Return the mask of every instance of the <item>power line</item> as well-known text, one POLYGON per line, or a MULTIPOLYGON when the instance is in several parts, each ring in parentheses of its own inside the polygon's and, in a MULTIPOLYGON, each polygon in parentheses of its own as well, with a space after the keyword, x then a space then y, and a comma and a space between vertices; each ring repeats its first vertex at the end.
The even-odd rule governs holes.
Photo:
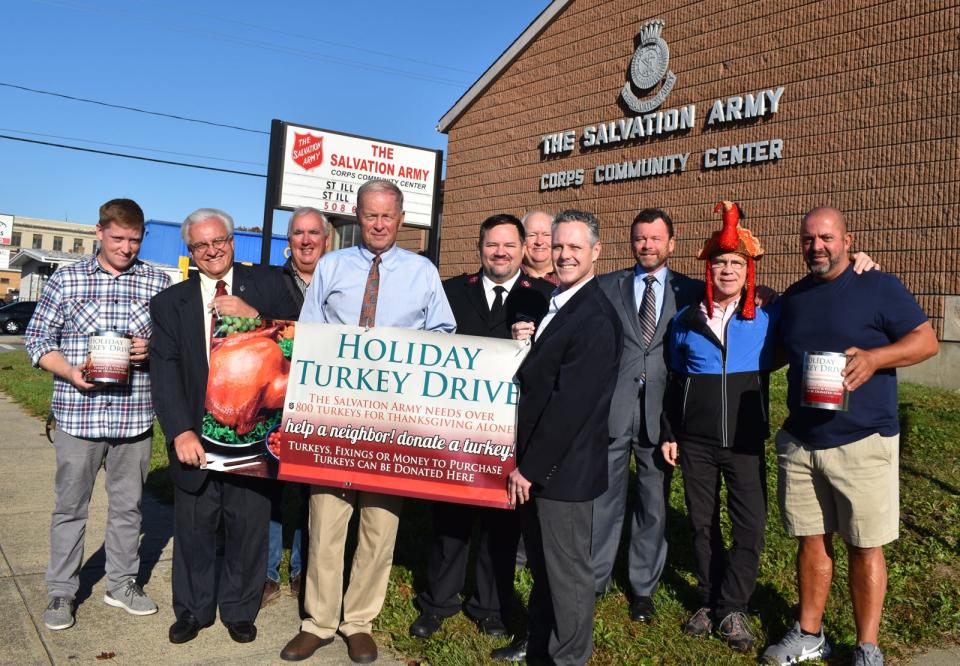
POLYGON ((81 138, 58 135, 27 131, 14 128, 0 128, 0 132, 13 132, 19 134, 72 141, 78 141, 83 143, 133 149, 187 157, 193 157, 205 159, 258 166, 263 166, 263 162, 257 162, 224 158, 206 155, 178 152, 155 148, 125 144, 121 144, 98 141, 81 138))
POLYGON ((327 40, 305 34, 287 31, 220 16, 198 12, 186 12, 178 9, 179 14, 187 13, 197 16, 233 24, 290 37, 294 37, 315 42, 353 50, 360 52, 413 63, 470 75, 477 76, 477 72, 465 69, 385 52, 364 48, 349 44, 327 40))
POLYGON ((136 112, 145 114, 218 127, 232 129, 245 132, 267 135, 271 134, 266 131, 252 129, 238 126, 173 114, 153 111, 86 98, 69 95, 61 93, 43 90, 28 87, 6 82, 0 82, 0 86, 40 94, 112 108, 136 112))
MULTIPOLYGON (((287 46, 235 36, 230 34, 207 29, 196 29, 166 22, 164 27, 172 31, 199 35, 206 39, 215 38, 236 44, 297 56, 311 60, 331 63, 344 66, 390 74, 406 78, 459 88, 469 84, 465 82, 416 72, 410 70, 385 66, 337 56, 330 56, 287 46)), ((32 0, 38 3, 58 7, 104 14, 114 17, 124 14, 132 21, 149 24, 154 27, 161 24, 155 20, 148 20, 130 12, 114 9, 109 10, 85 5, 74 0, 32 0)))
POLYGON ((4 139, 27 143, 91 153, 125 158, 143 161, 198 169, 232 174, 266 178, 265 174, 254 173, 203 165, 173 161, 95 149, 30 139, 0 134, 0 139, 4 139))

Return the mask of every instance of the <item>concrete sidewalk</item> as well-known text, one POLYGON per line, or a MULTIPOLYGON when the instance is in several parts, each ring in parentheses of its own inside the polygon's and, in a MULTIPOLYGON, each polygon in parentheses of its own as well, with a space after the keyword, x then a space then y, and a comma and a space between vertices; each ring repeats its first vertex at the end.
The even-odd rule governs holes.
MULTIPOLYGON (((42 614, 47 602, 44 578, 49 552, 49 531, 55 468, 55 451, 45 438, 43 424, 0 393, 0 569, 0 664, 47 664, 90 663, 159 664, 288 663, 278 659, 281 648, 298 631, 299 619, 296 601, 286 595, 259 614, 256 624, 260 634, 255 642, 243 645, 233 642, 219 621, 186 645, 170 645, 167 636, 169 625, 175 620, 171 606, 172 507, 161 504, 144 494, 140 583, 161 608, 155 616, 135 617, 102 602, 105 584, 103 542, 107 505, 102 479, 98 481, 91 501, 75 626, 65 631, 49 631, 42 623, 42 614)), ((351 665, 344 641, 339 639, 317 652, 308 663, 351 665)), ((383 654, 377 663, 396 663, 391 655, 383 654)))

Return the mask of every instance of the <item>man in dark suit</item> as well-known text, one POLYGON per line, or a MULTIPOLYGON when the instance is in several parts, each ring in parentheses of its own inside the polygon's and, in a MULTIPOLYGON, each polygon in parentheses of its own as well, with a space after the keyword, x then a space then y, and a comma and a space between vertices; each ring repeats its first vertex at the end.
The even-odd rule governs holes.
MULTIPOLYGON (((502 620, 503 610, 512 594, 515 557, 520 529, 515 511, 436 501, 433 506, 433 540, 427 572, 427 587, 417 596, 416 603, 421 612, 410 628, 411 635, 427 638, 438 630, 444 619, 462 610, 476 622, 481 633, 494 636, 505 636, 507 632, 502 620), (459 596, 464 586, 471 534, 477 521, 479 525, 475 570, 476 592, 462 605, 459 596)), ((443 287, 456 319, 458 334, 473 335, 507 339, 511 337, 510 326, 518 320, 539 322, 545 314, 553 284, 526 275, 519 271, 523 254, 523 226, 514 215, 498 214, 481 223, 478 247, 482 269, 477 273, 463 275, 444 280, 443 287)))
MULTIPOLYGON (((553 223, 552 254, 560 284, 550 300, 549 311, 536 329, 533 346, 517 373, 519 384, 516 467, 508 479, 508 498, 520 506, 523 533, 534 581, 529 602, 529 640, 493 651, 492 658, 512 661, 545 659, 555 664, 586 664, 592 652, 592 624, 594 604, 590 530, 594 501, 607 487, 608 414, 614 387, 609 379, 615 375, 623 345, 623 330, 615 309, 603 294, 594 278, 594 264, 601 251, 597 218, 588 213, 569 209, 559 214, 553 223)), ((513 326, 514 336, 519 339, 532 335, 534 324, 521 321, 513 326)))
POLYGON ((665 211, 647 208, 636 216, 631 226, 631 243, 636 262, 635 266, 603 275, 598 280, 600 288, 617 310, 624 332, 624 351, 621 358, 609 418, 609 432, 613 440, 608 452, 609 488, 594 504, 592 552, 596 595, 606 593, 617 554, 625 512, 631 450, 636 460, 636 494, 630 529, 628 568, 631 596, 631 619, 648 623, 654 614, 652 599, 666 561, 665 523, 671 473, 659 452, 660 418, 667 373, 663 343, 667 326, 678 310, 699 300, 703 293, 703 283, 672 271, 667 266, 667 259, 674 249, 673 223, 665 211))
POLYGON ((269 481, 224 473, 207 473, 205 450, 200 440, 208 374, 212 315, 296 319, 297 309, 288 297, 278 270, 234 264, 233 225, 232 217, 216 209, 198 209, 183 222, 181 233, 199 270, 199 275, 164 290, 150 301, 155 333, 150 341, 152 397, 159 422, 168 441, 169 469, 174 483, 175 511, 173 569, 173 606, 177 619, 168 632, 171 643, 184 643, 196 637, 199 629, 213 623, 219 603, 220 617, 235 642, 250 642, 256 638, 255 618, 259 609, 266 568, 268 523, 270 511, 269 481), (225 528, 224 554, 218 583, 215 577, 217 530, 221 517, 225 528))

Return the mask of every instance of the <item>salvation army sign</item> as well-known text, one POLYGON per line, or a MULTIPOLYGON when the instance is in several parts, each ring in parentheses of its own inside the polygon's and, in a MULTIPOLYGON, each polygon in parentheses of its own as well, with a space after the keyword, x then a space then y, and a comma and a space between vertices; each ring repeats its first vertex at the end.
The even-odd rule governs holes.
POLYGON ((380 327, 368 329, 352 326, 299 323, 279 433, 279 479, 507 509, 506 477, 515 466, 514 458, 517 386, 513 378, 529 347, 523 342, 380 327))
POLYGON ((291 153, 291 157, 295 163, 302 167, 305 171, 309 171, 316 167, 321 166, 323 162, 323 137, 314 135, 308 132, 303 134, 299 133, 294 133, 294 143, 291 153))
POLYGON ((435 193, 438 187, 442 152, 382 140, 334 132, 322 129, 282 123, 283 135, 272 150, 270 171, 279 177, 274 206, 290 210, 303 206, 310 206, 334 215, 356 216, 356 192, 362 184, 371 179, 386 179, 397 185, 404 194, 405 224, 418 227, 431 227, 436 212, 435 193))

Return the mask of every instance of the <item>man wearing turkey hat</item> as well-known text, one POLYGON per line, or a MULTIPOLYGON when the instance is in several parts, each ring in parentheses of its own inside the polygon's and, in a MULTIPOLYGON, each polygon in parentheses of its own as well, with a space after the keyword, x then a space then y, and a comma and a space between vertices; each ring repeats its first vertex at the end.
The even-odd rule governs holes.
POLYGON ((755 640, 746 620, 747 603, 755 587, 766 519, 764 442, 768 435, 768 380, 775 338, 771 333, 780 312, 776 303, 757 308, 755 304, 755 263, 764 254, 758 238, 739 224, 741 215, 736 204, 723 200, 714 211, 723 210, 723 228, 708 239, 698 257, 707 262, 706 295, 702 301, 679 310, 672 322, 668 344, 669 377, 661 422, 662 454, 669 465, 681 464, 687 508, 693 528, 694 567, 700 606, 683 630, 694 637, 709 634, 717 621, 719 634, 735 651, 748 652, 755 640), (719 488, 721 475, 727 488, 727 507, 732 523, 733 546, 727 552, 720 529, 719 488))

